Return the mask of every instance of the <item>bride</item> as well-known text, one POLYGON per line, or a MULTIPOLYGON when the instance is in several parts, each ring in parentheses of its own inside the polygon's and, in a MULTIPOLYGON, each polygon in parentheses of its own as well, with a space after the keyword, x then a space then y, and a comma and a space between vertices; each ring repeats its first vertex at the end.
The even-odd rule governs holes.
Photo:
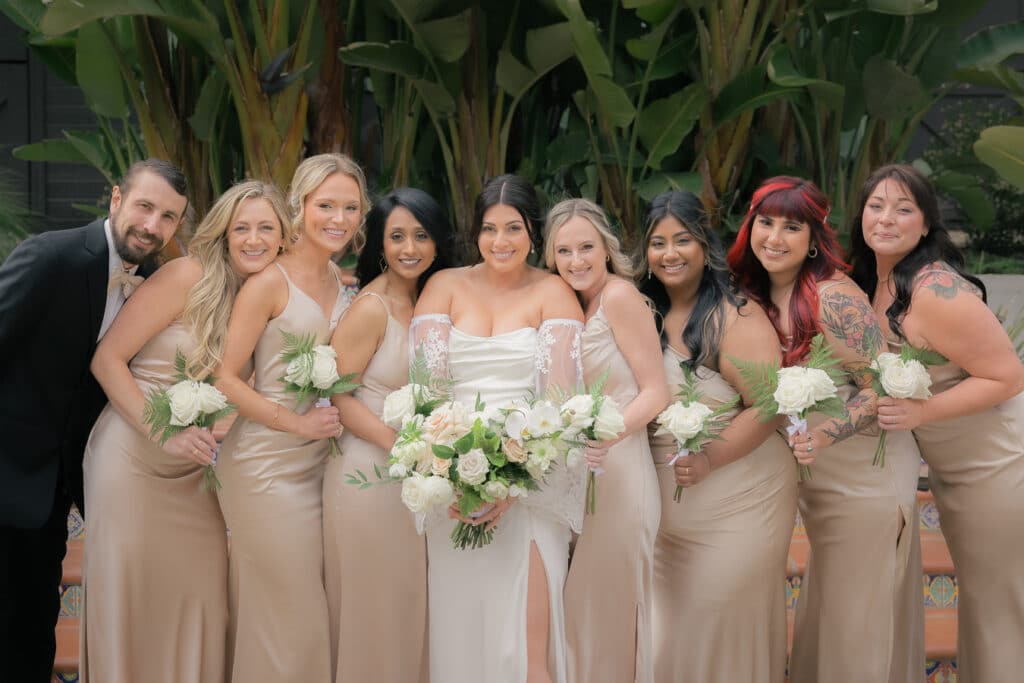
MULTIPOLYGON (((583 472, 560 467, 547 476, 543 489, 515 502, 510 499, 477 511, 474 518, 461 518, 453 507, 448 517, 427 520, 430 680, 457 683, 485 680, 491 683, 564 683, 566 676, 562 593, 566 575, 571 531, 580 529, 583 509, 583 472), (493 542, 479 549, 455 550, 449 537, 456 520, 495 528, 493 542)), ((421 347, 433 373, 448 374, 454 382, 455 399, 472 404, 478 396, 492 407, 557 385, 572 392, 581 379, 579 348, 583 314, 571 290, 559 277, 528 265, 527 256, 540 250, 542 218, 534 188, 517 176, 503 175, 490 180, 477 198, 471 238, 479 250, 481 262, 473 266, 443 271, 430 278, 417 304, 410 332, 413 347, 421 347)))

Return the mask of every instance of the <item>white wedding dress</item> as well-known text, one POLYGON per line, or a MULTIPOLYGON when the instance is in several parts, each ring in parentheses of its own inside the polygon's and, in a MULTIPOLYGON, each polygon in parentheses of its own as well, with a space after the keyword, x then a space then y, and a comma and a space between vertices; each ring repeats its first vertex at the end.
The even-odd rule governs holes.
MULTIPOLYGON (((585 470, 582 466, 568 470, 561 463, 548 476, 542 489, 513 504, 498 521, 491 544, 478 549, 455 550, 449 537, 456 522, 445 515, 430 516, 425 522, 428 552, 428 592, 430 680, 440 683, 524 683, 527 674, 526 607, 531 540, 536 544, 545 568, 550 603, 549 654, 548 669, 555 683, 566 682, 566 651, 562 594, 567 572, 571 531, 581 529, 585 488, 585 470)), ((574 391, 582 376, 579 351, 581 324, 572 320, 547 320, 538 329, 524 328, 488 337, 469 335, 453 327, 447 315, 422 315, 414 319, 410 332, 410 344, 422 350, 433 373, 448 374, 454 382, 455 398, 472 406, 478 396, 490 406, 544 392, 552 384, 574 391)))

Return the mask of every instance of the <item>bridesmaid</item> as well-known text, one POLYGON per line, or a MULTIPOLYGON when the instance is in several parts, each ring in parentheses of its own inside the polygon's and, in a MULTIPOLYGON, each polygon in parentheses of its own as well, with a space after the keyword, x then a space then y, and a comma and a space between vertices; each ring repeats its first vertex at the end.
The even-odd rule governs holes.
POLYGON ((804 363, 812 337, 821 332, 851 380, 839 389, 847 408, 841 419, 811 415, 809 432, 790 438, 794 454, 801 464, 812 464, 813 478, 800 484, 798 506, 812 546, 797 605, 789 673, 791 683, 826 681, 886 681, 902 683, 921 678, 924 663, 920 549, 916 499, 919 453, 908 434, 888 439, 885 468, 871 466, 878 437, 876 422, 877 400, 866 368, 881 350, 881 334, 876 317, 864 293, 847 277, 835 233, 827 224, 829 201, 813 183, 789 176, 767 180, 758 190, 727 259, 742 287, 768 314, 775 327, 786 366, 804 363))
POLYGON ((576 544, 565 588, 566 633, 568 644, 568 680, 590 683, 654 682, 651 648, 651 596, 653 544, 659 521, 658 487, 647 439, 646 426, 668 403, 669 395, 661 362, 658 335, 650 309, 633 284, 633 268, 600 207, 587 199, 569 199, 555 205, 548 214, 545 236, 546 267, 553 269, 574 289, 586 315, 582 346, 583 371, 588 387, 607 373, 604 393, 616 400, 625 418, 626 432, 615 440, 591 444, 586 453, 589 467, 605 469, 598 481, 596 512, 584 519, 584 530, 576 544))
POLYGON ((413 683, 427 680, 426 540, 417 534, 413 520, 393 487, 381 486, 360 490, 343 482, 355 469, 372 473, 374 465, 384 466, 397 431, 380 420, 385 396, 408 383, 408 328, 419 291, 431 274, 453 263, 453 231, 443 211, 434 199, 418 189, 398 188, 383 198, 367 215, 367 243, 359 257, 357 273, 360 282, 366 283, 339 323, 332 340, 341 374, 358 373, 361 386, 352 394, 334 397, 346 430, 340 442, 341 457, 329 459, 324 478, 324 544, 326 583, 331 632, 332 668, 335 683, 413 683), (392 654, 386 658, 367 656, 386 641, 392 654))
POLYGON ((786 442, 774 432, 775 423, 759 421, 750 391, 732 359, 763 363, 778 362, 782 356, 777 346, 763 343, 776 335, 763 309, 739 297, 729 277, 722 243, 708 225, 700 200, 690 192, 666 192, 654 198, 647 213, 640 262, 646 264, 647 275, 640 284, 663 320, 664 366, 673 388, 683 383, 683 365, 696 373, 696 381, 708 406, 716 407, 741 395, 740 406, 724 416, 729 420, 719 439, 668 466, 679 447, 671 436, 652 436, 651 447, 657 464, 662 503, 661 524, 655 545, 655 681, 753 682, 780 683, 784 680, 786 655, 785 568, 796 508, 796 472, 786 442), (672 499, 678 485, 686 487, 678 504, 672 499))
POLYGON ((98 347, 90 367, 111 401, 93 429, 85 455, 85 482, 89 505, 89 528, 85 548, 85 600, 80 649, 82 680, 113 683, 145 680, 200 683, 223 680, 225 671, 225 640, 228 618, 226 529, 215 495, 203 487, 204 470, 218 446, 211 435, 192 426, 171 438, 161 447, 149 439, 150 427, 142 422, 146 394, 175 383, 175 354, 184 353, 190 377, 205 378, 219 363, 225 348, 224 332, 236 292, 243 280, 270 265, 291 233, 283 198, 277 188, 254 180, 232 186, 214 205, 191 240, 188 257, 170 261, 133 294, 98 347))
POLYGON ((229 681, 281 683, 329 680, 331 668, 327 603, 323 581, 322 482, 329 438, 339 435, 340 426, 337 407, 311 408, 312 398, 297 404, 281 383, 287 364, 282 360, 283 334, 314 335, 317 344, 327 344, 348 301, 332 256, 353 246, 369 205, 362 171, 350 158, 336 154, 322 154, 303 161, 295 171, 288 200, 291 219, 299 237, 273 267, 250 279, 240 291, 227 330, 227 344, 217 383, 241 415, 226 439, 219 462, 221 507, 231 534, 229 573, 230 626, 228 639, 229 681), (255 353, 255 389, 246 384, 243 369, 255 353))
POLYGON ((1020 527, 1024 514, 1024 371, 1010 339, 986 304, 982 281, 964 272, 963 256, 952 243, 941 219, 935 193, 928 180, 911 166, 895 165, 877 169, 863 185, 852 241, 854 277, 871 297, 891 350, 897 352, 902 342, 939 352, 949 363, 930 367, 933 397, 925 401, 881 398, 878 421, 891 437, 912 431, 926 461, 942 527, 954 561, 959 589, 957 666, 961 683, 1018 680, 1024 667, 1024 651, 1018 645, 1024 630, 1024 557, 1020 527))

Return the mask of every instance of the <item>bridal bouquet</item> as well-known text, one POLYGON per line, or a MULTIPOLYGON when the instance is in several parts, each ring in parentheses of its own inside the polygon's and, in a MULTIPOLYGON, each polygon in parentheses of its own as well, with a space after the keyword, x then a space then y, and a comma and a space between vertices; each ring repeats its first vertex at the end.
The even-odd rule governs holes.
MULTIPOLYGON (((881 353, 871 364, 869 370, 872 374, 874 388, 879 397, 886 396, 897 398, 926 399, 931 396, 930 387, 932 382, 926 366, 946 363, 947 359, 935 352, 915 348, 904 342, 899 354, 888 352, 881 353)), ((885 467, 885 447, 887 432, 882 429, 872 464, 879 467, 885 467)))
MULTIPOLYGON (((560 405, 545 399, 517 400, 500 407, 488 406, 478 398, 472 407, 451 398, 450 386, 431 377, 419 355, 410 374, 413 381, 386 397, 381 419, 399 431, 384 468, 373 466, 377 479, 384 482, 402 482, 401 500, 413 514, 423 514, 455 504, 463 516, 476 517, 486 514, 495 503, 510 498, 522 497, 538 489, 557 458, 567 454, 568 445, 562 437, 565 430, 560 405)), ((481 548, 493 540, 493 531, 459 521, 450 535, 455 548, 481 548)), ((346 476, 346 483, 365 488, 376 484, 359 470, 346 476)))
MULTIPOLYGON (((157 438, 161 446, 171 437, 191 426, 208 429, 218 420, 234 411, 234 406, 229 405, 225 396, 212 385, 213 377, 208 377, 200 382, 187 377, 185 356, 178 350, 175 357, 176 383, 164 389, 153 389, 147 398, 143 414, 143 421, 150 426, 150 438, 157 438)), ((222 487, 215 471, 217 453, 215 451, 213 463, 204 468, 204 486, 210 492, 222 487)))
MULTIPOLYGON (((811 413, 820 413, 834 417, 843 417, 846 406, 837 393, 837 385, 844 380, 846 374, 837 368, 839 362, 833 355, 823 335, 819 333, 812 340, 806 365, 781 368, 777 365, 751 362, 729 358, 736 366, 756 397, 754 405, 759 411, 761 420, 766 421, 778 415, 785 415, 789 417, 788 435, 801 434, 807 431, 807 416, 811 413)), ((809 466, 798 465, 799 481, 806 481, 812 477, 809 466)))
MULTIPOLYGON (((337 354, 330 345, 316 345, 313 334, 298 336, 283 331, 284 345, 281 357, 287 364, 285 375, 281 378, 287 392, 294 394, 299 404, 310 395, 317 396, 315 407, 327 407, 331 406, 330 397, 335 394, 349 392, 360 386, 352 381, 357 374, 339 376, 337 370, 337 354)), ((331 456, 338 453, 335 438, 329 439, 331 456)))
MULTIPOLYGON (((668 406, 657 418, 659 426, 654 435, 669 434, 678 442, 679 450, 668 463, 668 467, 674 465, 678 459, 702 448, 709 440, 721 438, 720 433, 728 423, 724 417, 738 402, 738 396, 714 409, 703 403, 704 396, 698 387, 695 375, 686 362, 681 362, 680 366, 685 376, 677 394, 678 400, 668 406)), ((681 500, 683 487, 678 484, 672 499, 677 503, 681 500)))
MULTIPOLYGON (((585 441, 605 441, 617 438, 625 431, 624 418, 614 398, 602 394, 607 375, 606 371, 594 384, 587 393, 574 395, 563 401, 560 410, 563 426, 561 438, 568 443, 574 443, 573 456, 581 452, 585 441)), ((600 468, 590 470, 588 474, 585 505, 587 514, 594 514, 596 510, 596 476, 604 471, 600 468)))

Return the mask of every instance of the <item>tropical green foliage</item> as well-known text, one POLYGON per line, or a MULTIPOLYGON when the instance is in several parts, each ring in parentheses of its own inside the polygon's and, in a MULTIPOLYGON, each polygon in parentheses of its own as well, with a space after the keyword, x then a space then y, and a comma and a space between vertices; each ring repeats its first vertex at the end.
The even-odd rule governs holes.
MULTIPOLYGON (((91 163, 112 180, 135 158, 156 154, 178 163, 192 179, 201 211, 229 184, 246 175, 286 184, 302 156, 323 151, 347 151, 365 166, 378 189, 415 184, 447 200, 457 227, 468 228, 474 198, 487 176, 518 171, 553 197, 565 194, 589 196, 608 208, 629 243, 636 237, 644 202, 666 188, 698 190, 715 220, 729 224, 757 182, 782 171, 812 178, 831 196, 839 219, 871 168, 902 159, 918 123, 939 98, 960 83, 995 85, 1024 103, 1024 77, 1005 63, 1021 50, 1022 23, 989 29, 962 41, 958 28, 978 12, 984 0, 549 0, 496 3, 477 0, 322 0, 307 3, 290 0, 53 0, 0 0, 0 9, 25 30, 32 50, 56 73, 81 87, 97 118, 97 131, 75 132, 20 149, 20 157, 91 163)), ((1008 126, 985 131, 974 147, 979 159, 1012 182, 1024 182, 1021 130, 1008 126)), ((970 179, 944 168, 934 178, 984 223, 986 218, 970 179)))

